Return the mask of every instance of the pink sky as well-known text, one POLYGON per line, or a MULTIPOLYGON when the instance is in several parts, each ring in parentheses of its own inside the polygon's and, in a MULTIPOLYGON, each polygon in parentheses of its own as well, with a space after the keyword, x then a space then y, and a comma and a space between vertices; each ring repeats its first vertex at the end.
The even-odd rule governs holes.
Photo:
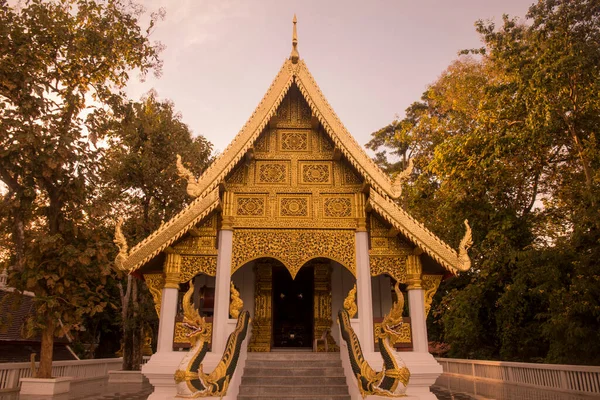
POLYGON ((478 19, 491 19, 499 25, 503 13, 523 18, 532 0, 422 0, 328 1, 320 0, 287 1, 267 0, 255 1, 233 0, 143 0, 149 12, 164 6, 167 18, 159 23, 151 38, 165 44, 163 76, 159 79, 149 78, 144 84, 133 78, 127 91, 135 99, 154 87, 161 98, 171 99, 194 134, 202 134, 213 143, 217 151, 222 151, 242 127, 266 91, 291 49, 292 16, 296 12, 298 21, 299 52, 330 103, 351 134, 363 145, 369 140, 372 132, 392 121, 397 113, 401 115, 443 71, 462 49, 480 47, 480 41, 473 24, 478 19))

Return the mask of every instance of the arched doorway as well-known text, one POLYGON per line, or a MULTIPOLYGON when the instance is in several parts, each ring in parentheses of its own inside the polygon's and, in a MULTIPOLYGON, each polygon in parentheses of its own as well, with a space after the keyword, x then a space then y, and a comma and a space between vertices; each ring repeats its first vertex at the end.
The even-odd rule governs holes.
POLYGON ((314 311, 314 265, 304 265, 293 278, 285 266, 281 265, 274 265, 272 270, 273 286, 272 306, 273 312, 272 327, 272 349, 287 348, 312 348, 313 339, 314 311))
MULTIPOLYGON (((259 352, 267 352, 275 350, 303 349, 308 350, 315 348, 315 339, 326 339, 327 346, 324 341, 318 341, 316 351, 339 351, 336 332, 333 323, 345 297, 356 281, 353 274, 340 264, 328 258, 317 257, 307 261, 292 274, 289 267, 275 258, 263 257, 248 262, 235 272, 232 278, 237 285, 240 281, 239 274, 243 271, 252 271, 253 293, 253 310, 252 331, 248 351, 259 352)), ((241 290, 243 299, 245 290, 241 290)))

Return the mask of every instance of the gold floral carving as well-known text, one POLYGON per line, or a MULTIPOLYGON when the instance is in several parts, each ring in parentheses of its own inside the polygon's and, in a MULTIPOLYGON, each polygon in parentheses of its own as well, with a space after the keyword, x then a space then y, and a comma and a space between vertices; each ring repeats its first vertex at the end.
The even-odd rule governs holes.
POLYGON ((195 276, 201 273, 210 276, 216 276, 216 256, 182 256, 179 281, 181 283, 187 282, 195 276))
POLYGON ((268 152, 269 150, 269 137, 268 133, 264 132, 266 133, 261 134, 256 141, 255 140, 254 147, 255 151, 260 152, 268 152))
POLYGON ((301 183, 306 184, 332 184, 331 173, 331 163, 318 163, 301 163, 301 183))
MULTIPOLYGON (((411 330, 411 326, 410 322, 404 322, 400 328, 400 332, 396 335, 392 335, 390 339, 390 344, 394 345, 395 344, 408 344, 412 343, 411 330)), ((381 331, 381 323, 374 323, 374 334, 377 338, 381 331)))
POLYGON ((245 165, 241 164, 231 172, 230 176, 226 179, 226 182, 230 184, 234 184, 241 185, 246 183, 246 169, 245 165))
POLYGON ((236 197, 237 204, 237 208, 236 212, 238 216, 261 216, 265 215, 265 197, 236 197))
POLYGON ((309 133, 305 131, 289 131, 285 131, 281 133, 281 145, 280 147, 281 151, 305 151, 309 150, 309 141, 308 137, 309 133))
POLYGON ((407 278, 406 267, 406 256, 405 258, 390 256, 370 256, 370 268, 371 276, 375 276, 383 274, 387 274, 399 282, 406 282, 407 278))
POLYGON ((422 286, 424 291, 425 309, 425 316, 427 317, 431 308, 431 304, 434 296, 442 280, 443 275, 422 275, 422 286))
POLYGON ((324 215, 326 217, 333 218, 345 218, 352 217, 352 202, 350 198, 346 197, 325 197, 323 201, 324 215))
POLYGON ((147 286, 153 298, 155 309, 158 317, 160 317, 161 300, 162 296, 162 290, 165 284, 165 279, 163 273, 157 274, 145 274, 144 277, 147 286))
POLYGON ((257 162, 257 180, 256 178, 257 183, 281 184, 289 182, 288 164, 284 163, 263 163, 257 162))
POLYGON ((318 341, 317 352, 319 352, 327 350, 333 352, 339 351, 339 347, 332 336, 331 331, 333 322, 331 318, 332 314, 331 295, 331 269, 329 263, 314 263, 314 313, 313 338, 321 338, 326 331, 325 337, 327 341, 327 347, 322 341, 318 341))
POLYGON ((355 232, 347 230, 298 230, 236 229, 233 234, 232 274, 247 262, 263 257, 271 257, 281 261, 294 278, 298 271, 305 263, 314 258, 322 257, 331 259, 340 263, 355 275, 355 232))
POLYGON ((354 172, 348 165, 344 169, 343 180, 344 184, 349 185, 358 185, 362 183, 362 179, 357 175, 354 172))
POLYGON ((309 203, 307 196, 300 197, 299 195, 294 197, 284 197, 280 198, 279 215, 281 217, 308 217, 309 215, 308 203, 309 203))
POLYGON ((252 335, 247 349, 252 352, 269 352, 271 347, 272 323, 272 263, 268 262, 259 262, 255 267, 255 302, 254 317, 252 321, 252 335))

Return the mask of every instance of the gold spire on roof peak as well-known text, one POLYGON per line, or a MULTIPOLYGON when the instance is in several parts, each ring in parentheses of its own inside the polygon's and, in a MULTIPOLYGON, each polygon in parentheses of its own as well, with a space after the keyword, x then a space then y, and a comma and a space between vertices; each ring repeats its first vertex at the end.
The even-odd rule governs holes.
POLYGON ((292 47, 293 45, 292 51, 290 56, 290 60, 295 64, 298 62, 299 58, 299 54, 297 48, 298 41, 297 36, 297 30, 296 26, 297 22, 296 14, 294 14, 293 23, 293 30, 292 47))

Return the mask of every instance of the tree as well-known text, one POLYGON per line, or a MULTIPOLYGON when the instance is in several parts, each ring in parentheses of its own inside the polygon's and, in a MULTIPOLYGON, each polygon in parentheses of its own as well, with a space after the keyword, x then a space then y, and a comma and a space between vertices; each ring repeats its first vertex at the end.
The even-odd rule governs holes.
POLYGON ((101 150, 94 145, 101 136, 95 125, 96 115, 107 115, 122 102, 123 95, 120 91, 129 79, 128 71, 138 68, 142 75, 152 70, 160 71, 159 47, 150 43, 148 35, 158 16, 153 14, 148 30, 142 32, 136 21, 142 10, 135 6, 126 5, 119 0, 96 1, 92 0, 28 1, 22 8, 14 9, 1 0, 0 7, 0 178, 9 190, 2 197, 2 213, 10 216, 13 270, 10 283, 20 289, 34 291, 38 318, 31 323, 31 328, 42 333, 39 377, 50 377, 54 336, 77 326, 83 315, 99 312, 103 307, 102 291, 110 265, 111 240, 102 234, 101 204, 95 203, 101 150))
MULTIPOLYGON (((104 196, 120 216, 126 217, 125 228, 129 238, 136 242, 146 238, 165 221, 171 218, 188 203, 184 181, 178 176, 176 166, 176 155, 181 155, 184 160, 189 161, 189 168, 199 176, 211 161, 212 145, 202 136, 193 137, 187 125, 183 123, 172 102, 158 100, 156 92, 150 92, 141 102, 131 103, 123 107, 117 120, 110 119, 104 127, 110 144, 106 156, 106 163, 104 196)), ((154 315, 152 301, 146 289, 132 275, 128 275, 125 290, 120 283, 123 329, 123 370, 140 370, 142 358, 142 333, 144 321, 148 322, 150 315, 154 315)))
POLYGON ((444 326, 440 338, 450 343, 452 356, 597 364, 600 340, 600 270, 593 260, 600 249, 597 208, 599 160, 598 144, 600 76, 600 3, 593 0, 545 0, 532 5, 527 16, 531 23, 527 26, 505 16, 501 29, 480 20, 476 25, 485 46, 474 51, 476 58, 460 58, 424 93, 422 100, 407 109, 406 117, 375 133, 369 145, 376 150, 386 145, 400 155, 412 153, 418 173, 404 192, 403 205, 424 219, 432 229, 451 243, 457 243, 459 221, 467 217, 472 224, 475 244, 471 252, 474 269, 441 285, 436 321, 444 326))

